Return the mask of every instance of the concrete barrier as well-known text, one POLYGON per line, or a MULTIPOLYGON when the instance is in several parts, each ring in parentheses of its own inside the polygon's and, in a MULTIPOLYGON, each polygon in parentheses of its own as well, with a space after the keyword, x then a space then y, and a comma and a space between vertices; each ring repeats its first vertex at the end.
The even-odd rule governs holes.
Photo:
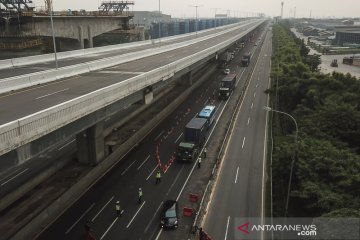
POLYGON ((12 68, 13 66, 12 59, 7 59, 5 60, 0 60, 0 70, 3 69, 12 68))

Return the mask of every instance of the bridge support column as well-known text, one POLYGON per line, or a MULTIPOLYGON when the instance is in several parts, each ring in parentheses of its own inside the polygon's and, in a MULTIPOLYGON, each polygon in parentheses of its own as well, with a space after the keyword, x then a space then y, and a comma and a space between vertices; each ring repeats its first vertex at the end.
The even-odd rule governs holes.
POLYGON ((104 157, 104 138, 103 134, 104 126, 104 122, 102 121, 91 127, 76 135, 77 149, 77 154, 79 162, 86 163, 91 165, 95 165, 102 161, 104 157))
POLYGON ((93 48, 93 38, 92 33, 91 26, 88 26, 88 34, 89 48, 93 48))
POLYGON ((78 26, 79 35, 79 39, 78 39, 80 43, 80 48, 83 49, 84 49, 84 41, 83 30, 81 26, 78 26))
POLYGON ((144 104, 148 104, 152 102, 153 100, 153 93, 151 85, 150 87, 145 88, 143 92, 143 102, 144 104))
POLYGON ((191 86, 193 84, 192 71, 189 71, 189 72, 182 76, 180 78, 178 81, 178 82, 180 85, 191 86))

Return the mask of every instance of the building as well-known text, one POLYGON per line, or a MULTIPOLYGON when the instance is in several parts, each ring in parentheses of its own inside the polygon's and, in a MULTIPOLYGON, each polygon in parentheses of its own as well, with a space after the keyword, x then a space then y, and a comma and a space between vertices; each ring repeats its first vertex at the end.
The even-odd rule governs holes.
POLYGON ((345 43, 360 44, 360 28, 359 26, 355 26, 351 27, 347 26, 348 27, 336 27, 335 30, 336 33, 335 42, 337 45, 341 45, 341 46, 345 43))
POLYGON ((158 23, 159 21, 162 23, 170 22, 171 20, 171 15, 162 14, 161 12, 155 11, 151 12, 147 11, 135 11, 133 12, 134 16, 132 22, 129 22, 137 26, 141 26, 145 28, 145 30, 149 30, 152 23, 158 23))

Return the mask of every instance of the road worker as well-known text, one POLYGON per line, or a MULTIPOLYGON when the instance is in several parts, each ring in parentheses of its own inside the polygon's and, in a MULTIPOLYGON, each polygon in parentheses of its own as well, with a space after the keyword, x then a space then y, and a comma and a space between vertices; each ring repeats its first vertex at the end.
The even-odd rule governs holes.
POLYGON ((161 182, 161 174, 159 169, 156 174, 156 184, 161 182))

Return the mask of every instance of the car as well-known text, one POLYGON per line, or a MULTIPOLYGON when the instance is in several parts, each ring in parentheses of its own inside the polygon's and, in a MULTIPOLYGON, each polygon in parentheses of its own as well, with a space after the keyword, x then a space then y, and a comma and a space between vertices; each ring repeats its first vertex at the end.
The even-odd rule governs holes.
POLYGON ((230 69, 226 68, 227 69, 224 69, 223 73, 227 75, 230 74, 230 69))
POLYGON ((176 229, 178 226, 178 204, 176 200, 166 200, 163 204, 163 208, 161 216, 161 227, 163 228, 172 229, 176 229))

